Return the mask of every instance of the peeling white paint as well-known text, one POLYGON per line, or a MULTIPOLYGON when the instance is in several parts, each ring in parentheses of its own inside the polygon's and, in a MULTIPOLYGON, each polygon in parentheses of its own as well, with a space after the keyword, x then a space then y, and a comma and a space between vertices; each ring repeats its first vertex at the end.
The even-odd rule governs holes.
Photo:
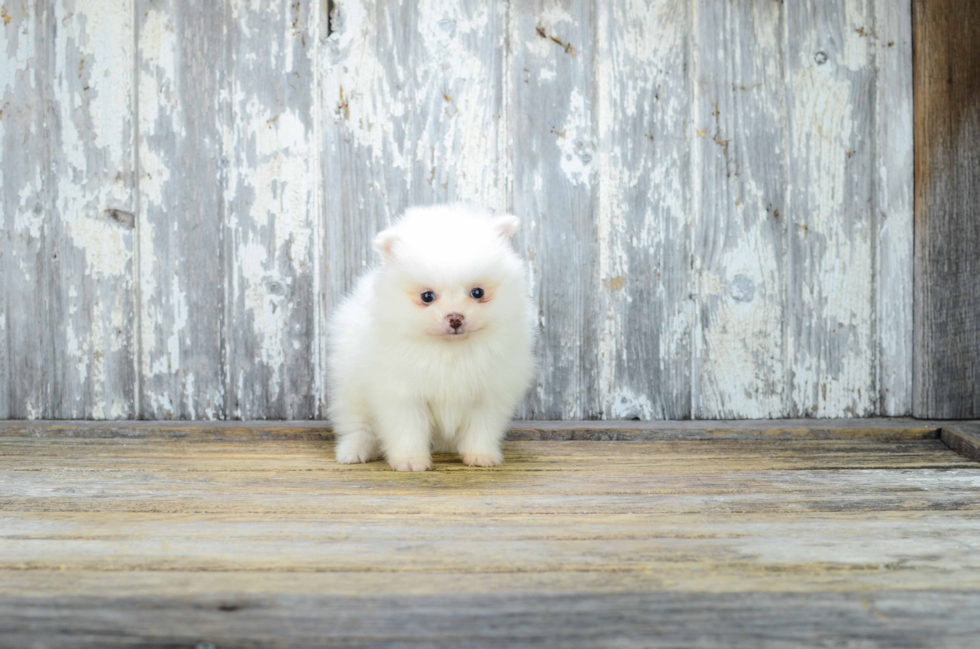
MULTIPOLYGON (((139 329, 141 356, 139 367, 143 378, 169 376, 180 369, 179 341, 180 315, 186 313, 186 301, 175 275, 168 284, 169 294, 163 293, 157 281, 158 254, 156 243, 163 234, 149 214, 162 210, 165 204, 165 189, 172 178, 170 165, 157 149, 155 141, 164 135, 157 128, 170 129, 172 112, 176 109, 174 74, 177 68, 177 48, 175 30, 172 20, 164 10, 150 7, 146 12, 140 27, 140 67, 137 71, 139 87, 139 181, 138 236, 141 295, 139 329)), ((172 418, 176 411, 173 395, 157 392, 146 385, 143 410, 172 418)))
POLYGON ((556 134, 558 146, 562 154, 560 166, 571 183, 583 185, 591 183, 591 177, 594 168, 592 163, 595 153, 595 146, 592 140, 590 113, 587 109, 584 94, 576 87, 570 95, 565 121, 560 131, 556 134))
POLYGON ((791 161, 795 184, 789 238, 799 283, 795 289, 799 312, 793 313, 790 330, 798 333, 790 338, 793 380, 792 395, 794 413, 825 417, 856 417, 874 413, 877 404, 872 329, 874 314, 871 196, 856 178, 871 167, 865 164, 872 121, 868 105, 861 97, 871 72, 866 33, 859 31, 864 18, 850 6, 841 24, 827 24, 798 35, 798 64, 792 67, 789 83, 791 97, 791 161), (827 62, 819 65, 811 56, 820 46, 827 52, 827 62), (829 38, 841 33, 840 44, 829 38))
POLYGON ((774 3, 732 16, 724 6, 706 5, 699 14, 693 77, 706 80, 695 93, 696 134, 699 214, 695 229, 694 260, 697 318, 692 375, 695 417, 704 418, 771 418, 788 416, 783 322, 787 301, 784 289, 785 185, 789 175, 785 162, 786 143, 778 125, 786 123, 789 113, 782 88, 784 62, 781 58, 785 10, 774 3), (712 37, 722 24, 727 30, 724 40, 712 37))
POLYGON ((497 134, 487 126, 493 123, 493 91, 495 71, 492 67, 493 58, 487 60, 486 53, 467 44, 475 39, 485 38, 499 8, 491 4, 474 7, 469 15, 459 7, 450 7, 442 3, 427 1, 419 5, 419 26, 425 48, 424 59, 438 63, 432 66, 415 66, 416 89, 421 90, 416 101, 416 108, 425 108, 426 121, 416 141, 415 160, 422 168, 438 166, 432 182, 439 182, 439 176, 452 183, 452 188, 446 188, 446 199, 475 202, 497 210, 505 209, 504 196, 497 184, 497 166, 486 162, 497 158, 497 134))
POLYGON ((645 395, 635 395, 625 388, 611 395, 609 418, 614 419, 623 419, 627 420, 631 419, 650 420, 655 418, 655 414, 652 403, 645 395))
POLYGON ((333 61, 323 79, 322 93, 331 110, 327 113, 335 123, 343 125, 351 137, 375 160, 382 160, 395 169, 406 170, 410 168, 406 150, 407 143, 403 144, 397 141, 390 122, 391 110, 403 115, 406 108, 400 105, 400 92, 392 86, 383 63, 378 57, 377 26, 374 21, 374 14, 367 11, 374 3, 359 1, 338 3, 335 10, 338 15, 338 25, 343 26, 332 37, 333 61))
POLYGON ((57 348, 54 364, 66 371, 52 371, 60 399, 50 412, 57 417, 112 417, 111 401, 128 397, 133 371, 132 354, 125 332, 132 328, 132 234, 126 222, 110 216, 134 210, 129 177, 133 143, 132 102, 132 5, 127 1, 109 3, 81 1, 57 2, 46 8, 58 29, 46 79, 51 122, 47 131, 51 172, 45 181, 52 202, 43 211, 44 229, 52 260, 48 271, 57 284, 46 298, 55 309, 69 315, 56 325, 65 337, 65 347, 57 348), (84 291, 76 292, 72 283, 85 282, 84 291))
POLYGON ((34 181, 21 187, 18 193, 20 201, 19 209, 14 213, 14 229, 26 234, 34 239, 40 239, 44 223, 44 211, 34 209, 38 203, 38 190, 41 186, 40 169, 37 169, 34 181))
POLYGON ((119 278, 127 284, 132 259, 131 236, 118 225, 111 222, 101 214, 96 215, 74 212, 76 216, 69 224, 70 235, 75 246, 85 251, 87 271, 92 279, 119 278))
POLYGON ((224 128, 222 145, 225 158, 231 161, 225 192, 225 236, 232 264, 228 301, 237 306, 229 317, 225 344, 230 416, 263 417, 307 417, 317 414, 306 405, 307 390, 317 394, 319 356, 316 335, 319 297, 301 293, 319 281, 315 274, 322 254, 318 220, 318 153, 320 127, 315 123, 320 95, 316 68, 319 12, 314 9, 293 4, 238 14, 230 28, 242 31, 237 45, 238 59, 229 73, 233 80, 227 101, 232 119, 224 128), (264 25, 275 37, 247 29, 248 23, 264 25), (300 380, 304 383, 298 393, 289 389, 300 380), (257 56, 254 61, 247 57, 253 51, 257 56))
POLYGON ((256 194, 249 211, 250 222, 259 227, 273 224, 275 249, 285 251, 297 265, 309 258, 312 241, 312 230, 310 218, 312 203, 312 184, 309 163, 313 154, 307 144, 309 137, 304 122, 290 110, 278 115, 273 125, 267 124, 267 116, 255 102, 251 102, 241 117, 248 126, 246 137, 252 138, 258 164, 248 169, 246 178, 238 178, 236 182, 248 183, 256 194))
POLYGON ((276 398, 281 388, 281 378, 279 374, 285 360, 283 349, 286 333, 287 321, 275 312, 283 307, 282 297, 270 294, 266 288, 270 282, 282 282, 283 278, 273 271, 266 271, 267 260, 264 247, 256 243, 251 243, 240 246, 240 269, 244 284, 242 288, 245 308, 251 315, 252 330, 259 345, 259 356, 257 360, 267 366, 272 372, 272 378, 269 384, 272 391, 271 398, 276 398))
POLYGON ((38 109, 39 97, 34 69, 36 40, 35 29, 39 22, 34 4, 25 4, 12 14, 10 24, 0 25, 0 50, 5 58, 0 70, 0 203, 0 271, 4 287, 0 294, 0 399, 0 418, 45 416, 45 386, 22 375, 15 378, 12 371, 16 364, 40 366, 36 361, 44 342, 37 332, 38 323, 35 313, 46 305, 36 298, 42 294, 34 289, 30 260, 35 260, 42 242, 30 233, 43 234, 43 216, 33 210, 46 208, 40 174, 45 165, 38 149, 23 144, 37 141, 38 126, 43 118, 38 109))
POLYGON ((875 191, 877 227, 876 272, 876 328, 874 333, 879 345, 876 381, 881 415, 902 416, 911 413, 913 362, 913 269, 909 260, 913 259, 913 184, 908 180, 914 176, 912 94, 911 17, 908 12, 896 11, 888 0, 874 0, 876 81, 875 86, 876 166, 878 179, 875 191))
MULTIPOLYGON (((120 137, 125 126, 131 120, 132 78, 119 73, 131 69, 133 63, 132 14, 131 0, 73 0, 73 11, 76 15, 85 17, 85 32, 78 35, 78 44, 84 57, 84 71, 88 76, 90 87, 96 89, 98 99, 91 104, 92 133, 95 147, 104 151, 107 159, 119 164, 127 159, 131 138, 120 137)), ((61 17, 62 23, 66 22, 66 17, 61 17)), ((63 74, 69 74, 74 71, 68 70, 63 74)))
POLYGON ((667 377, 685 374, 690 322, 687 310, 676 307, 686 305, 687 295, 679 295, 662 279, 667 266, 684 273, 691 262, 685 257, 686 243, 673 236, 691 216, 685 159, 690 143, 686 131, 689 95, 686 76, 681 74, 687 42, 689 8, 686 1, 644 3, 612 2, 597 12, 597 92, 598 154, 597 240, 600 276, 599 293, 602 317, 599 324, 598 357, 599 408, 605 417, 627 416, 647 419, 687 415, 675 407, 688 387, 667 377), (656 346, 636 344, 645 338, 654 338, 656 346), (649 346, 650 353, 638 351, 649 346))

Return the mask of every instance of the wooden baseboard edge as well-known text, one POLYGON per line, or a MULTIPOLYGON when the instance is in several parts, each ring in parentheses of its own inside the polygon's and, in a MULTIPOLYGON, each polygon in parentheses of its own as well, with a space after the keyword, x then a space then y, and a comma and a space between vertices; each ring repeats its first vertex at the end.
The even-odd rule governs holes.
POLYGON ((951 422, 942 426, 940 430, 940 439, 952 450, 969 459, 980 462, 980 422, 951 422))
MULTIPOLYGON (((906 418, 870 418, 866 419, 832 419, 636 421, 514 421, 507 436, 510 441, 717 441, 845 440, 906 441, 938 439, 942 427, 954 422, 925 421, 906 418)), ((330 441, 335 437, 327 421, 0 421, 0 438, 145 438, 203 440, 213 441, 284 440, 330 441)))

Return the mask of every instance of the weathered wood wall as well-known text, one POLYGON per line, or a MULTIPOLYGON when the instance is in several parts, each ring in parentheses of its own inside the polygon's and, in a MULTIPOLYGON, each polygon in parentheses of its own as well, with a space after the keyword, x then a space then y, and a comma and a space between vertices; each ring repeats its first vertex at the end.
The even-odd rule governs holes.
POLYGON ((686 0, 387 2, 368 0, 190 3, 171 0, 4 2, 1 23, 0 208, 0 418, 307 418, 324 416, 324 318, 371 258, 370 236, 410 204, 469 199, 524 217, 520 238, 539 309, 541 372, 519 415, 530 418, 655 418, 827 417, 907 414, 912 402, 912 186, 911 7, 888 0, 809 0, 797 2, 686 0))

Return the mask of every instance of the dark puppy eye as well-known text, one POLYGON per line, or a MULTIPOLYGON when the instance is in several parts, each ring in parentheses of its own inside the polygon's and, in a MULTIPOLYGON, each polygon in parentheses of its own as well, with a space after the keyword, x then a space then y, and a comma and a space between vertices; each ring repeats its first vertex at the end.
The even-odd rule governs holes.
POLYGON ((470 294, 474 299, 481 299, 484 295, 484 290, 481 288, 473 288, 470 294))
POLYGON ((421 300, 427 304, 435 301, 436 297, 434 292, 430 291, 425 292, 421 293, 421 300))

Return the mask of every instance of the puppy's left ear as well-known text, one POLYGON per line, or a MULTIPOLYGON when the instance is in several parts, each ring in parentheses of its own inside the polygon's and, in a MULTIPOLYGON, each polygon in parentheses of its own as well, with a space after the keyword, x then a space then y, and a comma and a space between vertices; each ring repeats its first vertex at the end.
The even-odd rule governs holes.
POLYGON ((494 218, 494 225, 500 237, 504 239, 508 239, 518 231, 520 227, 520 221, 518 217, 508 214, 494 218))
POLYGON ((386 263, 394 262, 394 257, 395 247, 398 240, 398 236, 391 227, 377 234, 373 240, 373 245, 386 263))

